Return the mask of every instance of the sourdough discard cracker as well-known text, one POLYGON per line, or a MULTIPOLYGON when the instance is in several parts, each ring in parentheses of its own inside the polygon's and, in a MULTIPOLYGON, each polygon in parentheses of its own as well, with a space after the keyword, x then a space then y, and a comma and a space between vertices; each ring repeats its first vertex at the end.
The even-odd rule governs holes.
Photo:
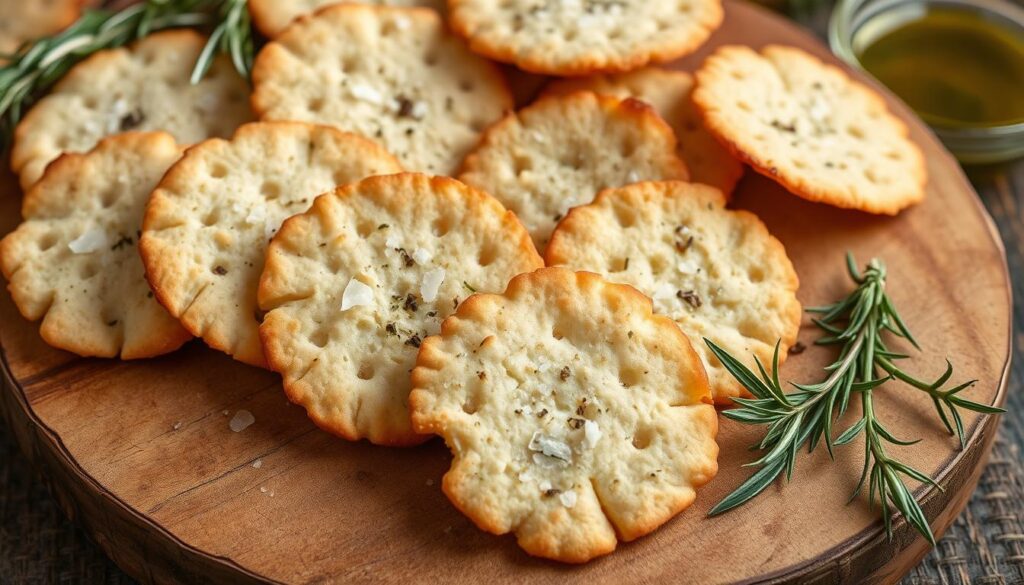
POLYGON ((455 31, 466 38, 474 51, 493 59, 515 65, 523 70, 550 75, 582 75, 605 72, 624 72, 652 63, 662 63, 688 54, 700 46, 721 23, 723 14, 720 0, 504 0, 449 0, 450 24, 455 31))
POLYGON ((19 174, 22 187, 26 189, 37 181, 49 163, 62 153, 88 151, 103 137, 127 131, 162 130, 172 134, 180 144, 192 144, 212 136, 228 136, 238 125, 252 118, 247 102, 248 90, 245 81, 235 72, 227 56, 216 57, 206 77, 196 85, 190 84, 190 73, 207 39, 192 31, 174 30, 149 35, 128 47, 100 51, 72 68, 45 98, 40 100, 17 126, 12 151, 12 169, 19 174))
POLYGON ((182 159, 170 169, 153 194, 146 213, 140 248, 149 280, 160 302, 195 335, 203 338, 210 346, 246 363, 266 367, 258 332, 262 315, 257 306, 256 293, 267 244, 285 219, 308 209, 317 195, 372 175, 396 173, 402 170, 395 159, 378 145, 362 137, 327 127, 295 122, 251 123, 241 127, 230 140, 212 139, 190 149, 182 159))
POLYGON ((116 357, 134 359, 155 356, 175 350, 191 337, 154 298, 145 279, 137 247, 147 197, 168 167, 180 157, 181 150, 170 135, 163 133, 129 133, 102 140, 96 148, 85 154, 65 154, 52 164, 43 178, 25 196, 23 207, 24 222, 0 242, 0 265, 15 303, 23 315, 30 320, 42 319, 40 334, 51 345, 83 356, 116 357))
POLYGON ((548 268, 514 278, 504 293, 471 296, 442 325, 440 334, 424 341, 417 358, 410 401, 415 431, 441 434, 455 457, 442 485, 450 500, 482 529, 497 534, 513 532, 527 553, 566 562, 582 562, 614 550, 618 539, 630 541, 654 530, 693 503, 696 490, 717 474, 717 420, 703 368, 686 338, 669 318, 652 314, 650 301, 633 288, 607 282, 595 274, 548 268))
POLYGON ((594 271, 613 281, 630 284, 653 299, 655 311, 672 318, 688 336, 705 364, 716 403, 729 404, 734 396, 747 396, 746 391, 724 368, 702 340, 709 338, 756 372, 755 357, 770 368, 776 342, 780 342, 780 361, 784 359, 790 346, 796 341, 802 311, 796 296, 799 280, 782 244, 770 234, 762 222, 750 212, 725 210, 726 198, 718 191, 704 185, 675 182, 647 182, 602 192, 592 204, 572 209, 555 231, 545 253, 547 264, 594 271))
POLYGON ((620 100, 587 92, 580 92, 565 96, 546 97, 507 117, 487 131, 480 144, 467 158, 459 178, 468 184, 487 191, 515 213, 529 230, 537 248, 542 251, 554 227, 569 208, 590 202, 600 190, 643 180, 686 179, 688 175, 685 163, 676 154, 676 141, 671 129, 648 105, 632 99, 620 100))
POLYGON ((909 139, 906 125, 889 111, 884 100, 873 90, 849 78, 846 73, 796 48, 772 45, 759 52, 744 46, 725 46, 709 57, 697 75, 697 87, 693 96, 706 121, 707 127, 728 149, 759 172, 774 179, 795 194, 808 200, 880 214, 893 214, 924 199, 927 172, 920 149, 909 139))
POLYGON ((728 197, 743 174, 743 167, 704 127, 701 116, 692 103, 693 77, 686 72, 649 67, 634 72, 556 80, 547 85, 544 91, 544 95, 563 95, 579 91, 589 91, 622 99, 632 97, 650 104, 672 128, 677 138, 679 154, 688 167, 691 181, 710 185, 719 189, 728 197))
POLYGON ((288 398, 304 407, 317 426, 351 440, 366 439, 378 444, 411 446, 428 438, 413 431, 408 414, 409 375, 420 343, 472 292, 501 290, 512 276, 544 265, 519 222, 492 197, 448 178, 409 174, 370 178, 319 197, 309 211, 287 220, 270 245, 259 289, 259 305, 266 313, 260 332, 269 366, 282 374, 288 398))
MULTIPOLYGON (((11 54, 27 41, 55 34, 72 24, 81 14, 83 0, 0 0, 0 54, 11 54)), ((4 59, 0 57, 0 65, 4 59)))
POLYGON ((394 154, 407 170, 449 175, 477 141, 482 131, 512 107, 512 99, 503 77, 494 65, 471 53, 460 40, 447 32, 438 14, 431 9, 341 5, 323 9, 314 16, 299 21, 262 50, 254 66, 254 107, 263 120, 300 120, 330 125, 372 138, 394 154))
MULTIPOLYGON (((255 26, 265 35, 270 38, 276 37, 292 22, 300 16, 311 15, 321 8, 339 3, 339 0, 248 0, 248 6, 255 26)), ((348 3, 375 5, 418 6, 428 7, 443 12, 445 4, 445 0, 356 0, 348 3)))

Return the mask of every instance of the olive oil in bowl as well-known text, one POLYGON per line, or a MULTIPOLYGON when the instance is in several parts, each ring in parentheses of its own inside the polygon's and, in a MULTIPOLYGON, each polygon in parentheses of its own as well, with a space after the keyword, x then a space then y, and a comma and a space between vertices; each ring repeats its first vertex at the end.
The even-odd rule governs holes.
POLYGON ((992 162, 1024 155, 1024 9, 1001 0, 843 0, 834 14, 830 39, 836 54, 869 72, 901 98, 931 126, 950 149, 964 162, 992 162))

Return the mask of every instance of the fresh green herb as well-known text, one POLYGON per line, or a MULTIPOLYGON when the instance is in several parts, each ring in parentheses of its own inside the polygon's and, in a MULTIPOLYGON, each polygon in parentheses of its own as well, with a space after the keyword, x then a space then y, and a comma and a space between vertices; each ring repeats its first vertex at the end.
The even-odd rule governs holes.
POLYGON ((863 472, 851 500, 859 495, 867 481, 869 504, 879 501, 887 534, 891 538, 893 509, 899 512, 933 545, 935 540, 923 512, 904 482, 904 476, 941 488, 930 477, 887 454, 886 444, 902 446, 917 442, 898 439, 881 424, 872 393, 893 378, 929 395, 943 424, 964 443, 964 428, 959 408, 986 414, 1001 413, 1001 409, 968 400, 958 395, 975 382, 969 381, 944 390, 954 371, 948 360, 945 372, 933 382, 922 381, 898 367, 895 362, 910 357, 890 350, 886 344, 885 335, 901 338, 920 349, 886 292, 886 270, 882 262, 873 258, 862 275, 851 254, 847 254, 847 270, 857 286, 853 293, 833 305, 808 310, 821 316, 813 322, 827 334, 815 344, 840 347, 839 358, 824 370, 830 373, 824 381, 814 384, 794 384, 795 392, 784 393, 778 377, 779 345, 775 349, 771 376, 757 358, 758 375, 707 338, 705 342, 727 370, 755 397, 733 399, 740 407, 724 411, 723 415, 742 424, 768 426, 765 436, 755 448, 765 453, 748 466, 761 468, 711 510, 710 515, 720 514, 752 500, 783 473, 791 481, 798 451, 806 444, 810 453, 822 442, 833 459, 833 447, 848 444, 863 432, 865 440, 863 472), (861 418, 834 437, 834 426, 855 395, 861 400, 861 418))
POLYGON ((209 69, 216 54, 222 52, 229 54, 235 68, 247 79, 252 67, 254 44, 246 0, 146 0, 121 10, 88 10, 74 23, 61 33, 26 43, 13 54, 0 56, 7 61, 0 69, 0 152, 9 146, 14 128, 34 101, 80 61, 101 50, 122 46, 158 30, 182 27, 213 26, 211 36, 197 60, 191 76, 192 83, 197 83, 209 69))

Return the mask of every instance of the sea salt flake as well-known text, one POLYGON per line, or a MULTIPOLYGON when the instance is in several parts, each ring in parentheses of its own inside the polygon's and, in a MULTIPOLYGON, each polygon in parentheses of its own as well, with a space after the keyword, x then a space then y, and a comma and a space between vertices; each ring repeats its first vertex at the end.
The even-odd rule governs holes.
POLYGON ((529 443, 528 448, 533 451, 541 453, 545 456, 559 460, 567 463, 571 462, 572 456, 571 447, 563 441, 548 436, 538 431, 533 434, 529 443))
POLYGON ((554 469, 566 465, 563 463, 556 459, 546 456, 541 453, 533 453, 532 459, 534 464, 543 469, 554 469))
POLYGON ((584 442, 587 447, 592 449, 596 446, 602 435, 602 433, 597 422, 590 420, 586 420, 584 424, 584 442))
POLYGON ((566 491, 560 494, 559 498, 563 506, 567 508, 572 508, 576 505, 577 501, 577 496, 576 491, 566 491))
POLYGON ((98 251, 107 247, 109 243, 106 231, 99 227, 95 227, 87 231, 68 244, 69 249, 75 254, 87 254, 98 251))
POLYGON ((346 311, 354 307, 361 306, 370 306, 373 302, 373 292, 370 287, 356 279, 352 278, 349 282, 344 291, 342 301, 341 310, 346 311))
POLYGON ((261 468, 263 463, 261 459, 257 459, 252 463, 252 467, 256 469, 257 469, 261 468))
POLYGON ((235 433, 241 432, 250 426, 255 423, 255 417, 250 411, 242 409, 236 412, 235 414, 229 422, 229 428, 235 433))
POLYGON ((519 481, 524 482, 533 481, 533 476, 527 471, 523 471, 518 474, 519 481))
POLYGON ((351 92, 354 97, 360 100, 379 105, 383 104, 384 100, 382 94, 371 86, 363 84, 357 84, 352 86, 351 87, 351 92))
POLYGON ((817 122, 822 122, 830 115, 831 109, 825 101, 817 97, 815 97, 811 102, 808 112, 812 119, 817 122))
POLYGON ((256 205, 250 209, 245 219, 245 222, 250 225, 257 225, 263 223, 265 224, 267 216, 266 213, 266 208, 262 205, 256 205))
POLYGON ((427 272, 423 277, 420 289, 422 299, 426 302, 432 302, 436 300, 438 294, 439 288, 445 279, 446 273, 445 269, 441 268, 437 268, 427 272))
POLYGON ((401 241, 397 234, 393 233, 390 233, 385 241, 385 245, 389 248, 401 248, 401 241))
POLYGON ((539 489, 542 491, 547 491, 551 489, 552 489, 552 485, 550 481, 546 480, 542 480, 538 485, 539 489))
POLYGON ((678 289, 670 283, 661 282, 656 288, 652 297, 657 300, 664 300, 674 298, 678 289))
POLYGON ((416 263, 422 265, 429 263, 433 256, 432 253, 425 249, 421 248, 416 248, 413 252, 412 256, 416 263))

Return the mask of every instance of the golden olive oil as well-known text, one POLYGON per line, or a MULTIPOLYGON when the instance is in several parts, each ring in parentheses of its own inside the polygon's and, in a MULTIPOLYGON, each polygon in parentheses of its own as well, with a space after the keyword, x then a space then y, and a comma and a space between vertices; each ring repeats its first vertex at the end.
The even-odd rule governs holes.
POLYGON ((926 6, 922 3, 907 2, 907 10, 895 10, 889 23, 865 23, 854 40, 854 48, 863 67, 898 95, 930 124, 948 127, 990 127, 1024 122, 1024 34, 996 18, 964 8, 926 6))

